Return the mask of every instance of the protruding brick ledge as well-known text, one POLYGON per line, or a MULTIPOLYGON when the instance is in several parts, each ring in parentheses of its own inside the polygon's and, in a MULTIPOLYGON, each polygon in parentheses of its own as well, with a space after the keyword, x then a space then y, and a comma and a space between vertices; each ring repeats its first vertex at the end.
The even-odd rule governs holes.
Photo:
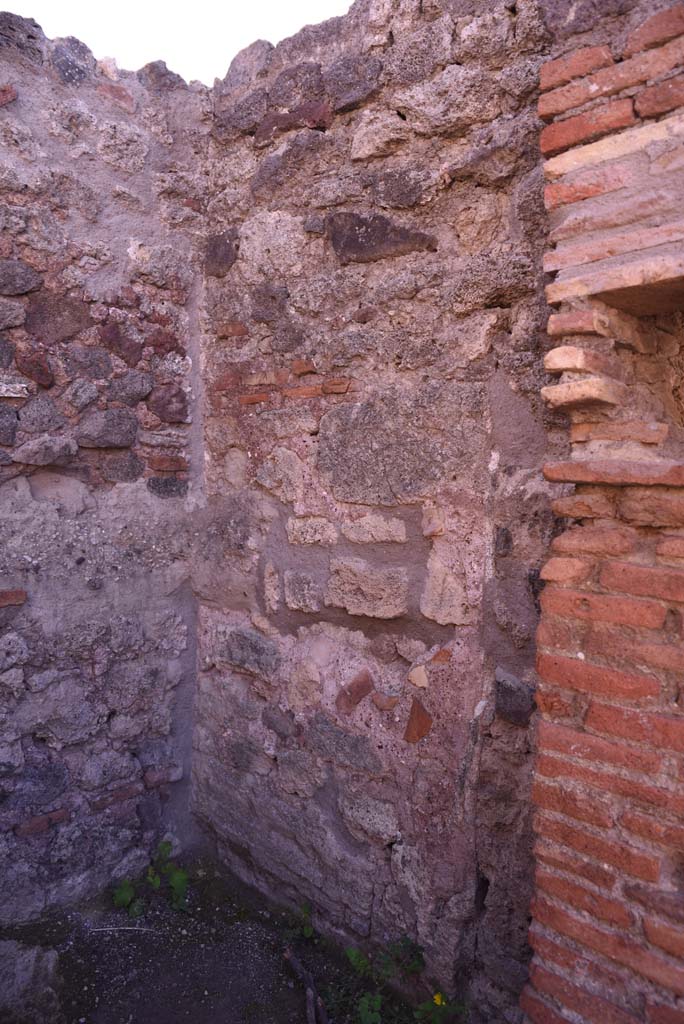
POLYGON ((543 471, 545 479, 552 482, 573 483, 606 484, 617 486, 639 485, 650 486, 684 487, 684 463, 664 460, 649 462, 634 462, 618 459, 580 460, 545 464, 543 471))

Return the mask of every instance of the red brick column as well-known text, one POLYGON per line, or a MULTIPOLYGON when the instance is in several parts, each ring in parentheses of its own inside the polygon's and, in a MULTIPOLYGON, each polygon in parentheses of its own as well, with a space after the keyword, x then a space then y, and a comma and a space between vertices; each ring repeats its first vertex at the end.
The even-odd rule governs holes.
POLYGON ((570 414, 572 458, 545 468, 546 479, 568 486, 553 508, 571 523, 555 541, 543 572, 542 619, 538 634, 539 708, 541 715, 535 785, 537 875, 531 934, 534 958, 521 1006, 533 1024, 631 1024, 684 1024, 684 469, 680 403, 682 320, 676 315, 657 315, 684 308, 682 215, 684 151, 684 4, 651 18, 630 36, 619 60, 607 47, 584 48, 542 68, 540 114, 550 122, 542 134, 542 149, 548 158, 546 200, 550 217, 549 302, 562 307, 549 321, 550 348, 544 365, 560 379, 543 390, 549 404, 570 414))

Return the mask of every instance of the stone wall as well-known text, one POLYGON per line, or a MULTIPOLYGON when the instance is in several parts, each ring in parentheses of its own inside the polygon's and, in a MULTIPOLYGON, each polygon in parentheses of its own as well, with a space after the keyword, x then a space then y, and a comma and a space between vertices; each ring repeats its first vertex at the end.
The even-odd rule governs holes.
POLYGON ((197 217, 181 171, 202 132, 204 94, 191 91, 158 65, 123 77, 96 62, 76 40, 48 42, 35 24, 6 14, 0 16, 0 136, 3 144, 0 165, 0 514, 4 528, 0 563, 0 868, 3 922, 31 919, 45 908, 96 893, 113 878, 137 871, 167 828, 190 839, 187 799, 195 644, 195 615, 188 574, 189 527, 182 499, 189 485, 188 457, 194 441, 188 412, 199 279, 187 254, 197 217))
POLYGON ((533 980, 522 1005, 532 1021, 642 1020, 647 1002, 657 1023, 676 1021, 680 833, 672 809, 680 743, 677 720, 682 409, 678 221, 682 10, 648 0, 358 0, 349 13, 273 46, 259 41, 238 56, 214 90, 184 83, 159 63, 132 75, 95 60, 77 40, 47 41, 34 23, 0 14, 0 331, 0 505, 7 540, 0 555, 1 865, 6 919, 28 919, 138 870, 163 833, 190 848, 196 819, 231 870, 286 905, 312 904, 316 927, 347 942, 374 945, 407 933, 425 947, 430 973, 444 990, 469 997, 472 1022, 520 1021, 516 1001, 528 975, 535 631, 541 602, 541 746, 533 799, 539 807, 533 980), (551 560, 539 571, 555 533, 554 513, 584 523, 554 539, 551 560), (547 323, 544 270, 557 274, 546 295, 563 308, 547 323))
POLYGON ((199 579, 201 660, 194 769, 194 810, 215 834, 220 854, 240 876, 292 904, 311 903, 317 927, 358 943, 382 943, 406 932, 424 945, 431 973, 449 990, 469 990, 481 1019, 491 1021, 515 999, 526 975, 531 834, 528 797, 533 649, 540 559, 552 531, 547 488, 538 469, 549 443, 542 428, 540 347, 546 318, 541 261, 544 228, 535 103, 539 58, 550 39, 536 4, 491 4, 484 14, 443 4, 357 4, 348 17, 302 33, 273 49, 259 43, 238 58, 215 92, 216 121, 209 152, 210 192, 203 329, 207 495, 214 525, 199 579))
POLYGON ((540 114, 553 122, 542 132, 552 244, 545 266, 557 274, 546 295, 561 308, 548 321, 552 347, 544 363, 561 381, 543 390, 549 404, 570 414, 571 459, 545 466, 546 479, 576 486, 553 504, 558 515, 578 523, 555 538, 543 572, 542 620, 538 634, 540 687, 536 699, 542 715, 534 790, 537 870, 531 941, 536 954, 522 1004, 531 1022, 565 1021, 676 1024, 684 1019, 682 848, 681 756, 684 745, 681 681, 682 662, 684 426, 681 399, 683 325, 680 233, 684 5, 633 20, 612 45, 573 51, 542 68, 540 114))

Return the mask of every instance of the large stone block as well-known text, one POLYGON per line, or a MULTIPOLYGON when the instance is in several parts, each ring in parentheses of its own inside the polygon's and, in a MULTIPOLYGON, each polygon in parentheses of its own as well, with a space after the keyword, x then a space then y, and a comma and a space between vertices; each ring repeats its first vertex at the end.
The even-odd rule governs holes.
POLYGON ((332 560, 330 566, 331 574, 328 582, 325 599, 326 605, 344 608, 351 614, 386 619, 399 617, 408 611, 408 574, 404 568, 389 569, 377 568, 360 559, 354 558, 339 558, 332 560))

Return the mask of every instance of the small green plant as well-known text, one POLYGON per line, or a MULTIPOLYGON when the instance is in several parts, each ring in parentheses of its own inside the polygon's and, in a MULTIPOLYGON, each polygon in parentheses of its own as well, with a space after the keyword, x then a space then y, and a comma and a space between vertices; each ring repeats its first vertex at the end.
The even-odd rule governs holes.
POLYGON ((395 978, 400 977, 405 979, 418 977, 424 971, 425 963, 422 947, 406 935, 398 940, 390 943, 381 951, 378 960, 378 969, 383 978, 389 981, 395 978))
POLYGON ((370 960, 359 950, 354 947, 349 947, 345 949, 345 953, 350 964, 359 977, 366 978, 372 977, 373 973, 373 969, 370 960))
POLYGON ((379 992, 374 993, 366 992, 360 997, 357 1008, 359 1024, 382 1024, 382 1017, 381 1013, 382 1001, 382 996, 379 992))
POLYGON ((304 939, 308 941, 317 939, 316 933, 312 921, 312 909, 310 904, 304 902, 298 910, 291 915, 290 920, 290 925, 285 931, 285 937, 288 942, 304 939))
MULTIPOLYGON (((174 862, 169 859, 172 850, 171 843, 160 841, 155 857, 149 866, 143 880, 140 885, 149 887, 154 892, 166 891, 174 910, 187 911, 187 892, 189 879, 187 873, 174 862), (166 886, 162 888, 165 880, 166 886)), ((145 913, 144 889, 140 891, 137 884, 129 879, 124 879, 113 891, 113 904, 118 909, 125 909, 131 918, 138 918, 145 913)))
POLYGON ((447 1024, 463 1018, 464 1008, 459 1004, 450 1003, 442 993, 436 992, 432 998, 419 1005, 414 1014, 415 1020, 421 1024, 447 1024))

